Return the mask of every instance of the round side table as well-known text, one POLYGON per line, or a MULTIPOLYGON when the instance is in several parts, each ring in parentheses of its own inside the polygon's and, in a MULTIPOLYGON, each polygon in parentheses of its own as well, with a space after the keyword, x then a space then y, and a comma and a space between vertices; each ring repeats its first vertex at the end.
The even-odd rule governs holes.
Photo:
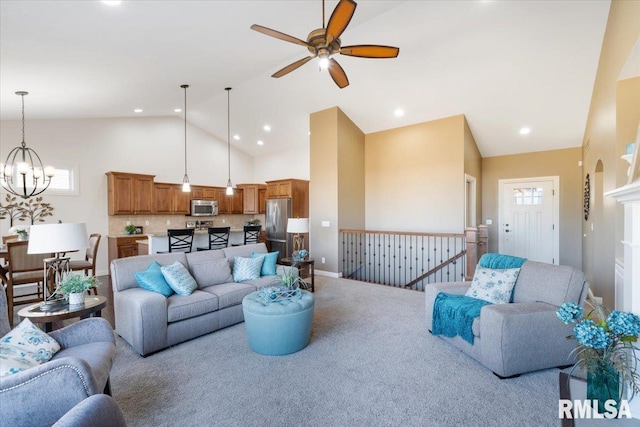
POLYGON ((92 316, 97 317, 101 317, 101 310, 106 307, 107 301, 106 297, 102 296, 86 296, 83 305, 74 306, 70 305, 59 311, 47 312, 41 311, 42 302, 36 303, 22 308, 18 313, 20 320, 28 318, 35 323, 43 324, 45 332, 49 332, 53 330, 53 323, 75 317, 86 318, 92 316))

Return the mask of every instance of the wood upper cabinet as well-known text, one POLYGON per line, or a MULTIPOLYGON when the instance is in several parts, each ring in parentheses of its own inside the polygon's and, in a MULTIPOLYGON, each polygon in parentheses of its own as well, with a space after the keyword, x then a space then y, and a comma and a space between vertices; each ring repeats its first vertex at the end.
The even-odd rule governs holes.
POLYGON ((153 187, 154 189, 153 194, 154 206, 153 213, 160 214, 189 214, 190 208, 190 202, 192 195, 190 192, 182 192, 182 187, 180 184, 160 183, 155 183, 153 187))
POLYGON ((234 188, 234 193, 231 197, 226 195, 226 188, 217 188, 216 195, 216 199, 214 199, 218 201, 218 214, 243 214, 243 193, 242 189, 234 188))
POLYGON ((309 181, 296 179, 283 179, 285 180, 267 181, 267 186, 266 195, 267 199, 278 198, 291 198, 291 217, 309 218, 309 181))
POLYGON ((108 188, 108 215, 115 215, 151 214, 153 209, 153 175, 148 175, 114 172, 107 172, 108 188))
POLYGON ((191 195, 190 200, 217 200, 217 187, 193 186, 192 187, 191 195))
POLYGON ((238 184, 238 189, 241 189, 243 194, 243 214, 255 214, 264 213, 266 202, 266 185, 262 184, 238 184), (262 203, 260 200, 260 191, 262 191, 262 203))

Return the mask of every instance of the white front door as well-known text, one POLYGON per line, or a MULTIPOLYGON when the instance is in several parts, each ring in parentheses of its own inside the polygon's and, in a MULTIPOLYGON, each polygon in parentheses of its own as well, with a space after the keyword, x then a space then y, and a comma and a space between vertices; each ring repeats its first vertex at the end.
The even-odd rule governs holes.
POLYGON ((505 254, 521 257, 535 261, 557 264, 559 248, 558 229, 558 177, 544 177, 538 178, 499 180, 500 200, 499 243, 499 252, 505 254))

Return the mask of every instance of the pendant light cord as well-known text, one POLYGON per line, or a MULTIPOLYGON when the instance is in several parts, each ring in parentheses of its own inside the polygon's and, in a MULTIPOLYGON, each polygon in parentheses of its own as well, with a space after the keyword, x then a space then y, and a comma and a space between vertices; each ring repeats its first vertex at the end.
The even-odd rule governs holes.
POLYGON ((228 151, 228 179, 230 183, 230 92, 231 88, 224 88, 227 92, 228 97, 227 116, 227 131, 228 151))
POLYGON ((184 154, 185 174, 186 176, 187 172, 187 91, 188 85, 181 85, 184 89, 184 142, 185 140, 184 147, 185 156, 184 154))
POLYGON ((21 145, 23 148, 26 147, 25 136, 25 104, 24 99, 25 93, 21 93, 22 103, 22 140, 21 145))

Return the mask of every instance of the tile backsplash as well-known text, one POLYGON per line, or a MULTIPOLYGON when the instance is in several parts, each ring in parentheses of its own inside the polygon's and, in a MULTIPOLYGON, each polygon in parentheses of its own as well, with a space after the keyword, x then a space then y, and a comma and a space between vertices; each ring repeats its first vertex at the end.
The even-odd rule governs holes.
POLYGON ((261 225, 265 225, 265 215, 243 215, 236 214, 232 215, 220 215, 213 217, 193 217, 181 215, 141 215, 129 216, 125 215, 109 216, 109 235, 121 235, 125 234, 125 227, 129 221, 133 225, 143 227, 143 234, 160 234, 165 233, 168 228, 186 228, 186 220, 195 220, 200 219, 209 221, 213 221, 213 227, 228 226, 232 229, 241 229, 250 220, 256 218, 260 220, 261 225))

